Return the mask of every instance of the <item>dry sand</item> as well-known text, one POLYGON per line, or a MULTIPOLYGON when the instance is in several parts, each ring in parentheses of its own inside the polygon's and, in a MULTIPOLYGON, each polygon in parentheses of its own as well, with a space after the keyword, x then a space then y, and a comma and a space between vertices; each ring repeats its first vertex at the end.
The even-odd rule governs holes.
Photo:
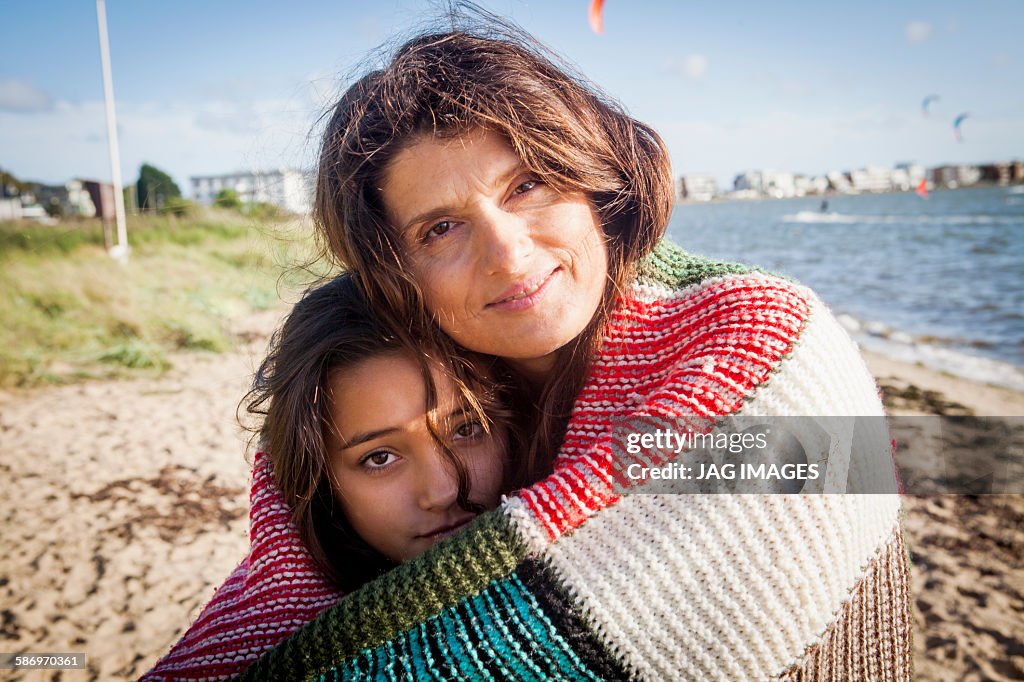
MULTIPOLYGON (((0 671, 0 679, 33 680, 133 679, 148 669, 179 636, 247 550, 248 465, 243 454, 247 436, 237 426, 234 412, 278 314, 266 314, 246 319, 237 331, 251 342, 236 352, 222 355, 186 354, 174 358, 174 369, 158 379, 101 382, 0 395, 0 472, 8 482, 1 502, 3 553, 0 569, 0 651, 83 652, 88 656, 88 671, 0 671)), ((951 496, 906 497, 906 534, 914 565, 912 577, 916 611, 916 663, 919 680, 1007 680, 1024 678, 1024 495, 951 496)), ((869 362, 895 412, 995 415, 1024 414, 1024 395, 978 385, 870 355, 869 362)))

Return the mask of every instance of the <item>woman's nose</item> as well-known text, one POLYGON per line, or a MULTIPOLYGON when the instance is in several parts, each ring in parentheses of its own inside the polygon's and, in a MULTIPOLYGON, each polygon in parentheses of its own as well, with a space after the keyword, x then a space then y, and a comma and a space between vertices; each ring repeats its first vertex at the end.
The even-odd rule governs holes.
POLYGON ((480 218, 481 228, 477 231, 480 241, 479 248, 484 256, 488 274, 517 274, 525 271, 534 246, 531 231, 527 220, 517 214, 495 208, 484 213, 480 218))
POLYGON ((420 506, 425 510, 444 510, 456 504, 458 497, 458 478, 453 466, 449 463, 443 453, 436 451, 423 459, 419 477, 420 489, 418 497, 420 506))

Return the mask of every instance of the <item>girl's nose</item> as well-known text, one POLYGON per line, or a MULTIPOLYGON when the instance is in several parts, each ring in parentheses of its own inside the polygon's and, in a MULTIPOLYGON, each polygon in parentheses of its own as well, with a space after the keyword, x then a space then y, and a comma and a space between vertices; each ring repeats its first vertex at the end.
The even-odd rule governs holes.
POLYGON ((533 240, 527 220, 517 214, 505 211, 498 207, 494 207, 482 214, 478 220, 478 232, 479 241, 476 247, 482 252, 486 264, 487 274, 519 274, 527 271, 528 260, 534 248, 533 240))
POLYGON ((445 510, 457 503, 458 495, 458 480, 455 470, 442 452, 437 451, 424 457, 419 475, 420 492, 418 496, 420 507, 425 510, 445 510))

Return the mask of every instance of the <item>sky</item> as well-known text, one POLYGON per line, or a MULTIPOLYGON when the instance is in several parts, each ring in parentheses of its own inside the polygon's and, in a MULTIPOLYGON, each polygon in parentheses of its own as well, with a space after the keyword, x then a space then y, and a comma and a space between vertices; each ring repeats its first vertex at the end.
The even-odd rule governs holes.
MULTIPOLYGON (((677 174, 711 174, 728 187, 739 171, 768 168, 809 174, 910 161, 927 166, 1024 158, 1024 4, 1018 0, 795 2, 605 0, 603 34, 594 34, 587 20, 589 0, 485 0, 479 4, 520 24, 564 57, 665 139, 677 174), (952 119, 966 111, 961 143, 953 135, 952 119), (930 94, 940 95, 924 116, 920 103, 930 94)), ((372 50, 401 38, 436 15, 441 4, 424 0, 327 1, 201 0, 150 2, 108 0, 106 5, 123 179, 133 182, 143 161, 169 172, 188 195, 190 176, 284 167, 312 168, 317 146, 316 120, 360 70, 372 50)), ((111 179, 95 2, 88 0, 4 0, 0 32, 0 167, 19 178, 57 184, 76 178, 111 179)))

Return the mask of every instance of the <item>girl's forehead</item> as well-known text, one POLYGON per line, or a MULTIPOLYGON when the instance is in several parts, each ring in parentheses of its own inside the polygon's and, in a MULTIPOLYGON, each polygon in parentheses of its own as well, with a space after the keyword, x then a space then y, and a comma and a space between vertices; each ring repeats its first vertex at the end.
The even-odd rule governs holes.
POLYGON ((424 368, 429 369, 438 404, 454 401, 456 392, 454 383, 447 372, 436 361, 426 360, 421 363, 412 352, 400 349, 375 354, 335 369, 329 376, 331 398, 336 415, 350 420, 353 415, 373 415, 376 409, 385 417, 389 406, 393 408, 403 407, 406 413, 425 413, 427 389, 424 368))

